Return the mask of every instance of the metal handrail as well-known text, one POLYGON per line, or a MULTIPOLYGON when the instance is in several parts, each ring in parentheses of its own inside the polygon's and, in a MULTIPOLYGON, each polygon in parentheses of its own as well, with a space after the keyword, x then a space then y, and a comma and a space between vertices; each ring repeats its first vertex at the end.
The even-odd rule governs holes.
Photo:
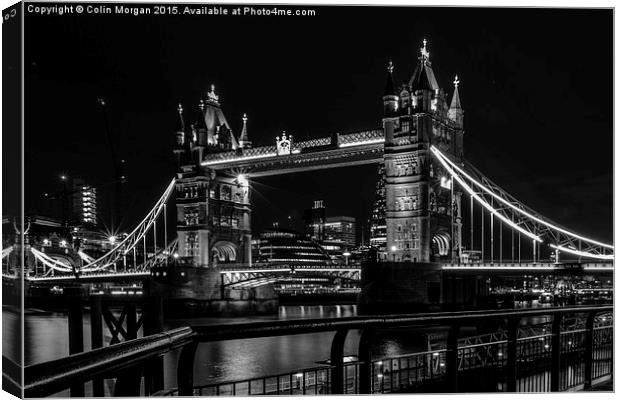
POLYGON ((89 380, 113 371, 138 364, 147 359, 158 356, 185 345, 195 340, 196 336, 192 328, 185 327, 124 342, 110 346, 72 355, 67 357, 25 367, 25 383, 24 387, 25 397, 37 397, 48 396, 66 388, 75 383, 89 380))

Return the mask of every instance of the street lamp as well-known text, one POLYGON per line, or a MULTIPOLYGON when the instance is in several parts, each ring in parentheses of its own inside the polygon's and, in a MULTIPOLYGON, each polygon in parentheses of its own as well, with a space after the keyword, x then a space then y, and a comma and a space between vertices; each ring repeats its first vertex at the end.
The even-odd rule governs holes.
POLYGON ((112 235, 108 237, 108 242, 109 240, 110 244, 114 244, 116 241, 116 237, 113 235, 112 235))
POLYGON ((249 186, 249 182, 247 176, 244 174, 239 174, 236 179, 238 184, 243 187, 247 187, 249 186))
POLYGON ((352 254, 348 251, 344 251, 346 252, 343 252, 343 256, 345 257, 345 265, 348 265, 348 257, 352 256, 350 255, 352 254))

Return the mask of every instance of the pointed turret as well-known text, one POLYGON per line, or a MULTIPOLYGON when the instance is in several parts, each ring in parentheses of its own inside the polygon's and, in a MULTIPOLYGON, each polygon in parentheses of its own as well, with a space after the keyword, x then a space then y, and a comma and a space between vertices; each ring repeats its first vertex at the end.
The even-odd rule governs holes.
POLYGON ((386 85, 385 90, 383 97, 384 115, 386 117, 393 116, 398 110, 398 96, 396 92, 394 83, 393 74, 394 66, 391 60, 390 60, 387 68, 388 72, 386 85))
POLYGON ((249 137, 247 127, 247 121, 248 119, 246 114, 244 113, 242 118, 243 124, 243 125, 240 137, 239 144, 242 148, 251 148, 252 143, 249 139, 249 137))
POLYGON ((237 139, 231 130, 229 130, 230 140, 230 145, 232 149, 233 150, 237 150, 241 148, 240 144, 239 144, 237 139))
POLYGON ((179 103, 177 109, 177 118, 175 130, 176 142, 177 146, 175 147, 182 149, 184 145, 185 141, 185 124, 183 114, 183 108, 181 103, 179 103))
POLYGON ((420 48, 420 57, 418 58, 419 62, 416 67, 409 81, 409 85, 413 92, 417 90, 426 90, 435 91, 440 88, 437 83, 430 59, 430 53, 427 49, 427 40, 423 39, 423 48, 420 48))
POLYGON ((177 119, 175 129, 175 134, 176 144, 173 153, 175 154, 177 162, 177 167, 179 167, 185 162, 186 156, 186 145, 185 134, 186 136, 185 128, 185 124, 183 114, 183 109, 181 104, 179 103, 177 110, 177 119))
POLYGON ((414 99, 413 102, 418 111, 429 112, 431 111, 431 101, 438 93, 439 87, 430 60, 430 53, 427 49, 427 42, 425 38, 423 41, 423 47, 420 48, 420 54, 419 61, 409 81, 409 85, 411 89, 411 94, 414 99))
POLYGON ((392 62, 391 59, 388 63, 388 67, 387 68, 388 72, 386 85, 384 93, 384 96, 393 96, 397 95, 395 88, 395 86, 393 76, 393 71, 394 67, 392 62))
POLYGON ((450 107, 448 111, 448 118, 454 122, 456 126, 462 129, 463 127, 463 110, 461 104, 458 88, 460 82, 457 76, 455 74, 454 87, 455 87, 450 107))

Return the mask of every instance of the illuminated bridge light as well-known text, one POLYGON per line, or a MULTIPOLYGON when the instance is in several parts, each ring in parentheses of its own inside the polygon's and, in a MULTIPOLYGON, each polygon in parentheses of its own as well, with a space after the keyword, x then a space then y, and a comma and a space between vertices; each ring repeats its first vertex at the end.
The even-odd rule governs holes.
POLYGON ((383 138, 379 138, 375 139, 372 139, 364 141, 355 142, 345 143, 340 144, 339 147, 348 147, 365 145, 382 143, 386 140, 383 138))
POLYGON ((558 245, 550 244, 550 247, 557 250, 578 256, 582 257, 595 258, 605 260, 614 260, 614 255, 595 254, 583 251, 573 249, 558 245))
POLYGON ((273 153, 261 154, 248 156, 236 157, 228 159, 215 160, 211 161, 204 161, 200 164, 203 166, 213 165, 232 162, 236 162, 248 160, 258 159, 262 158, 277 157, 277 153, 273 153))
MULTIPOLYGON (((603 243, 587 238, 566 230, 558 226, 539 218, 516 206, 495 193, 469 175, 441 153, 435 146, 431 146, 431 150, 444 165, 449 164, 462 175, 464 176, 474 184, 502 203, 533 220, 557 231, 587 242, 607 248, 612 249, 615 247, 614 246, 603 243)), ((591 256, 591 253, 586 253, 590 256, 591 256)), ((450 174, 454 176, 454 172, 450 174)))
POLYGON ((536 235, 524 229, 505 217, 472 190, 454 171, 450 166, 444 156, 433 146, 431 146, 431 150, 444 167, 459 184, 480 204, 497 217, 509 226, 535 241, 542 242, 542 240, 536 235))

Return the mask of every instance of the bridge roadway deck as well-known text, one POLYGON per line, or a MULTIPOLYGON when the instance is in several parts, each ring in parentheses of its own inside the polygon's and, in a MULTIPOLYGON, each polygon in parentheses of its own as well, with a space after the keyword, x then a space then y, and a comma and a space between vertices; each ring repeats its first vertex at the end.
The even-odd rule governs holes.
MULTIPOLYGON (((459 274, 478 274, 491 271, 496 275, 510 275, 516 273, 528 273, 561 272, 601 274, 614 273, 613 263, 580 263, 576 262, 558 263, 525 262, 519 263, 507 262, 501 263, 436 263, 438 269, 459 274)), ((220 274, 243 273, 280 273, 287 270, 292 271, 303 271, 319 273, 324 272, 361 272, 361 267, 340 265, 328 266, 292 266, 287 264, 275 265, 260 263, 250 267, 242 264, 224 264, 220 266, 220 274)), ((94 282, 114 280, 143 279, 151 275, 151 271, 120 271, 116 272, 106 272, 83 274, 78 278, 74 275, 59 275, 43 277, 28 276, 26 279, 33 282, 73 282, 77 281, 88 282, 94 282)), ((3 279, 16 279, 15 275, 3 273, 3 279)))
POLYGON ((341 167, 369 164, 378 164, 383 162, 384 142, 383 131, 379 129, 335 136, 335 138, 327 137, 293 143, 290 154, 278 154, 276 146, 263 146, 244 150, 242 154, 231 152, 207 154, 201 164, 216 170, 241 169, 250 177, 257 177, 341 167))

